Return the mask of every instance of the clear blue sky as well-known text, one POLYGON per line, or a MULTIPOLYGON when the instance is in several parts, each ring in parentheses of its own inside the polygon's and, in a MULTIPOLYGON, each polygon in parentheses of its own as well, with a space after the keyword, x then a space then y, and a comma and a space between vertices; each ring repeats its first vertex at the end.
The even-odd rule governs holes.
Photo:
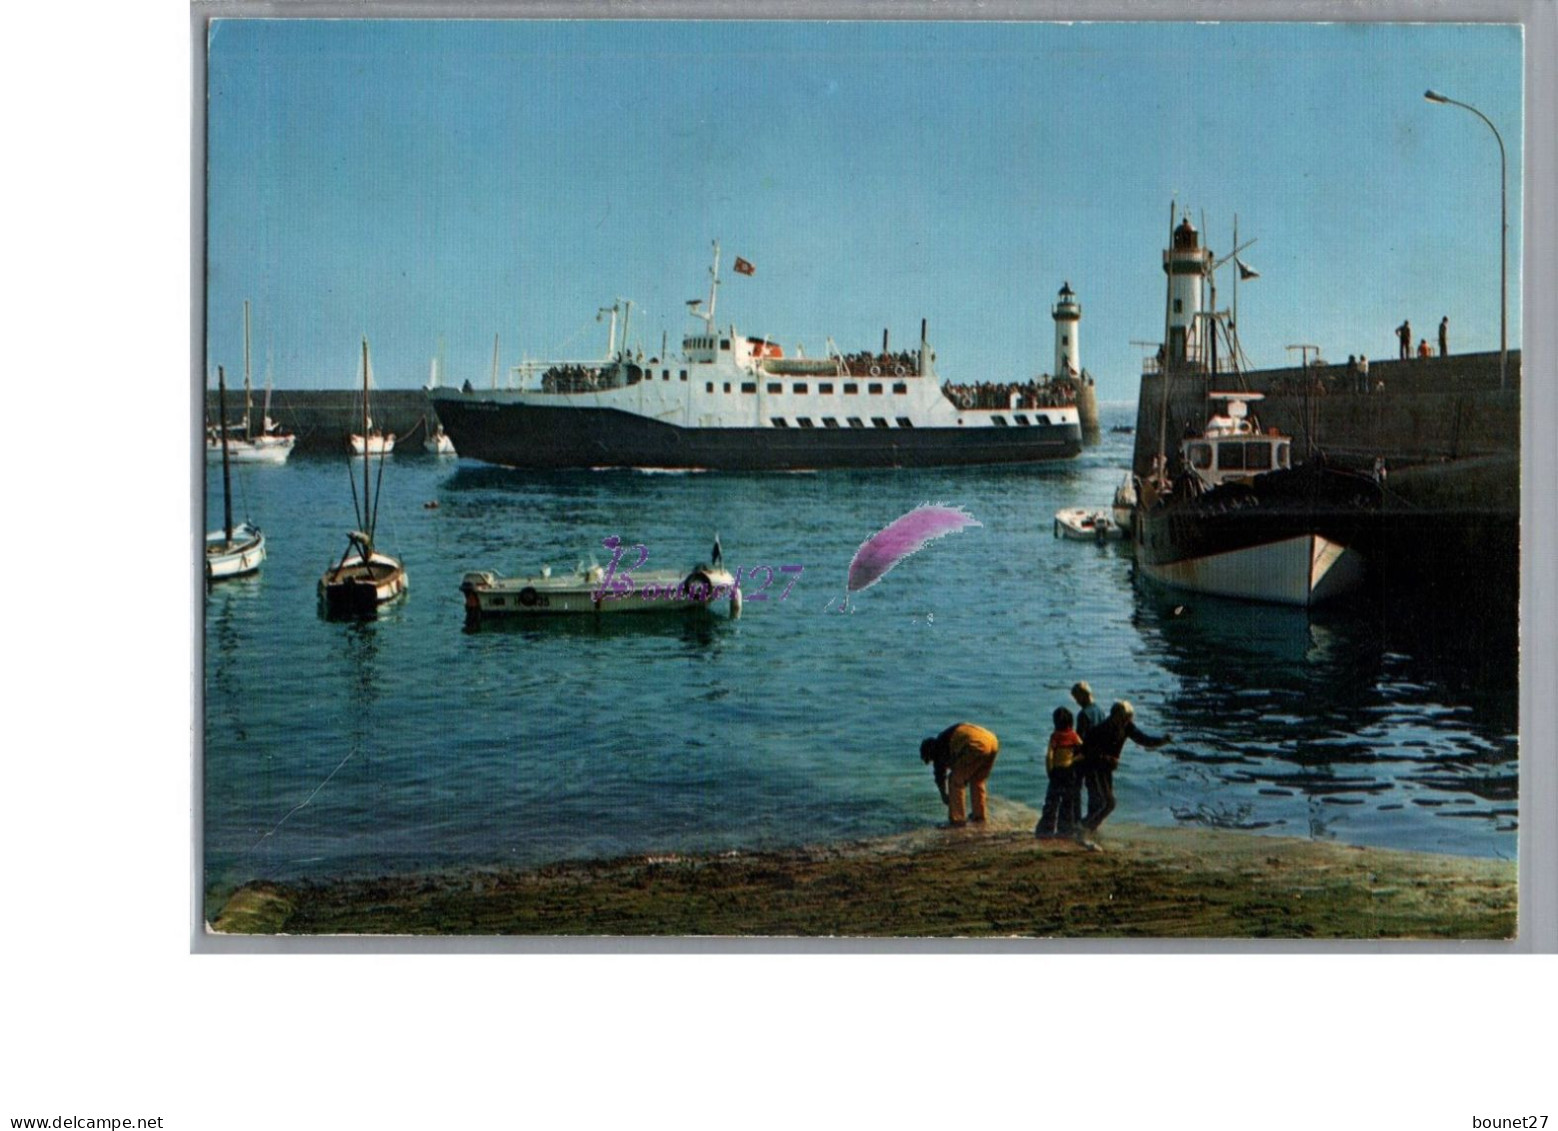
POLYGON ((1464 109, 1424 101, 1427 87, 1477 106, 1500 127, 1510 156, 1510 348, 1518 346, 1522 120, 1521 36, 1518 28, 1462 25, 1130 25, 336 21, 228 20, 215 23, 209 50, 208 359, 241 371, 241 301, 253 299, 255 377, 271 365, 278 387, 347 387, 353 382, 359 334, 368 333, 381 386, 420 386, 442 338, 448 380, 488 381, 494 333, 502 336, 502 361, 602 353, 606 336, 594 313, 617 297, 635 300, 634 335, 650 353, 688 329, 684 301, 705 294, 712 239, 726 250, 719 321, 819 354, 828 335, 847 351, 879 344, 884 326, 908 346, 927 317, 943 376, 957 381, 1025 379, 1051 366, 1054 293, 1068 279, 1083 303, 1082 356, 1106 400, 1134 400, 1141 353, 1130 340, 1162 337, 1162 263, 1171 199, 1189 208, 1218 257, 1228 252, 1235 213, 1259 279, 1239 287, 1241 339, 1257 368, 1288 363, 1287 343, 1318 342, 1328 358, 1395 356, 1394 328, 1406 317, 1424 337, 1448 314, 1453 351, 1498 349, 1498 149, 1487 127, 1464 109), (736 254, 757 265, 752 278, 728 271, 736 254))

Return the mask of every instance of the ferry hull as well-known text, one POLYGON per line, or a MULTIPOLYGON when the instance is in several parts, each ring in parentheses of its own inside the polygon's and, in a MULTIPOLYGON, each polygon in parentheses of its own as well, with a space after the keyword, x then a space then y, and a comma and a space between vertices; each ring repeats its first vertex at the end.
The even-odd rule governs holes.
POLYGON ((1076 424, 996 427, 836 428, 682 427, 608 408, 497 403, 455 394, 434 397, 437 414, 462 457, 522 469, 646 467, 745 471, 1014 464, 1073 458, 1081 451, 1081 428, 1076 424))

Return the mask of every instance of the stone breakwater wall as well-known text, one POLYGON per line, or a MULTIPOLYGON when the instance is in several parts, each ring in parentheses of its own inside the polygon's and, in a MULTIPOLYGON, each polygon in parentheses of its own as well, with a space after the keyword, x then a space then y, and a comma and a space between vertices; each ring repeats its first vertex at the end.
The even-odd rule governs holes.
MULTIPOLYGON (((298 437, 296 451, 323 454, 337 454, 345 450, 348 435, 361 431, 360 393, 347 390, 297 390, 275 389, 271 399, 271 417, 298 437)), ((372 401, 372 413, 375 425, 393 433, 419 452, 425 429, 434 427, 439 422, 425 391, 419 390, 375 389, 372 401)), ((238 420, 242 412, 242 393, 228 389, 228 419, 238 420)), ((215 389, 206 390, 205 418, 213 423, 217 415, 217 394, 215 389)), ((263 394, 256 392, 254 400, 256 418, 263 402, 263 394)))
MULTIPOLYGON (((1295 456, 1316 445, 1335 460, 1370 467, 1377 456, 1393 471, 1419 465, 1446 465, 1462 461, 1509 462, 1518 481, 1521 408, 1521 354, 1509 353, 1507 385, 1501 390, 1497 352, 1405 361, 1370 361, 1368 392, 1355 391, 1344 364, 1246 372, 1247 387, 1266 396, 1250 408, 1263 427, 1276 427, 1294 438, 1295 456)), ((1160 422, 1166 420, 1165 450, 1172 454, 1187 426, 1199 429, 1206 421, 1206 391, 1234 391, 1240 386, 1229 376, 1208 382, 1200 376, 1174 377, 1165 413, 1162 376, 1150 373, 1141 379, 1133 467, 1137 474, 1147 473, 1158 451, 1160 422)))

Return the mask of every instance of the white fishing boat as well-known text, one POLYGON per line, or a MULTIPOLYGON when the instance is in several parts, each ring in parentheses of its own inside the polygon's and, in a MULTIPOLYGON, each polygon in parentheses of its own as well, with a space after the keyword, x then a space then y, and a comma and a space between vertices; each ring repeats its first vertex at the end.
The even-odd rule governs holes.
POLYGON ((546 567, 537 575, 505 578, 483 570, 465 573, 461 585, 468 620, 476 622, 489 617, 534 617, 639 613, 694 613, 708 611, 717 601, 726 600, 731 618, 739 615, 742 601, 737 579, 722 566, 717 539, 712 564, 700 564, 687 571, 618 571, 616 558, 607 566, 578 564, 572 573, 556 576, 546 567))
POLYGON ((1123 538, 1125 531, 1111 516, 1108 511, 1085 508, 1067 508, 1056 512, 1054 520, 1054 536, 1081 541, 1109 541, 1123 538))
MULTIPOLYGON (((204 572, 208 581, 241 576, 257 571, 265 556, 265 539, 262 531, 250 522, 235 524, 233 520, 230 465, 231 459, 227 449, 229 442, 225 434, 221 438, 223 476, 224 528, 206 534, 204 541, 204 572)), ((225 372, 218 367, 219 410, 225 415, 225 372)))
POLYGON ((1263 427, 1254 415, 1263 395, 1243 390, 1236 316, 1216 304, 1215 271, 1242 250, 1235 233, 1234 250, 1217 261, 1187 216, 1175 227, 1171 213, 1171 237, 1163 261, 1169 284, 1165 341, 1149 371, 1161 372, 1163 407, 1159 409, 1158 452, 1140 478, 1132 541, 1139 575, 1176 589, 1252 601, 1310 607, 1341 597, 1363 585, 1369 549, 1376 539, 1383 492, 1374 477, 1331 464, 1319 451, 1295 460, 1292 438, 1273 427, 1263 427), (1171 382, 1176 379, 1196 382, 1205 390, 1206 424, 1200 429, 1189 428, 1174 451, 1166 449, 1171 382))
MULTIPOLYGON (((401 596, 409 585, 406 569, 398 559, 377 549, 374 542, 378 498, 370 482, 371 452, 369 458, 364 458, 361 503, 358 513, 359 528, 347 533, 347 547, 340 560, 326 570, 317 587, 321 609, 326 616, 372 617, 380 606, 401 596)), ((368 417, 368 381, 369 365, 368 344, 365 337, 362 345, 364 384, 364 435, 371 435, 368 417)), ((382 481, 384 451, 379 453, 378 474, 382 481)), ((354 490, 354 506, 358 503, 354 490)))
POLYGON ((252 385, 250 362, 250 302, 244 301, 244 411, 241 424, 226 423, 225 411, 219 412, 219 423, 208 427, 206 433, 206 450, 208 461, 222 459, 223 439, 227 441, 227 457, 231 462, 275 464, 285 463, 295 445, 297 437, 285 431, 270 417, 271 379, 268 370, 261 426, 257 432, 253 425, 252 385))

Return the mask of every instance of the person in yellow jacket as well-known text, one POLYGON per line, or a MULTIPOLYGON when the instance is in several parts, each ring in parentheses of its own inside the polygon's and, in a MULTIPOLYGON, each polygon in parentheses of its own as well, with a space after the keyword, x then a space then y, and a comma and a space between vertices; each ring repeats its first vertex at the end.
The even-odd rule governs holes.
POLYGON ((993 732, 971 723, 961 722, 922 742, 920 749, 922 762, 933 765, 936 785, 948 807, 949 821, 954 825, 965 824, 964 791, 966 786, 971 796, 971 817, 974 822, 985 822, 987 797, 986 782, 992 770, 999 748, 997 736, 993 732))

